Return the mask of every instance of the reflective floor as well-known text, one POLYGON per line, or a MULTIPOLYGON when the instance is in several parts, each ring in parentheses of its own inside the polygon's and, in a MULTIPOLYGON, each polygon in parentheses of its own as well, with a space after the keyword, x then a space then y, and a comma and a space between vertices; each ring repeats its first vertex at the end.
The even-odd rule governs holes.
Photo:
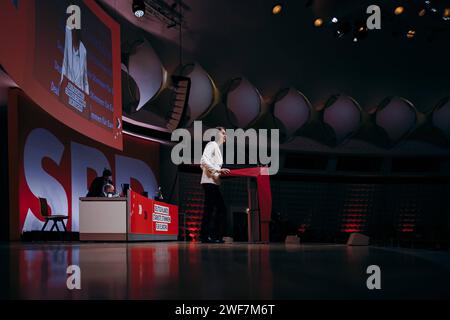
POLYGON ((370 247, 349 247, 342 245, 306 245, 262 244, 206 244, 171 242, 165 243, 64 243, 58 244, 22 243, 0 244, 0 298, 13 299, 371 299, 450 298, 450 256, 448 252, 370 247), (368 265, 379 265, 381 273, 381 290, 368 290, 366 282, 369 276, 366 272, 368 265), (80 290, 69 290, 66 283, 68 277, 67 268, 70 264, 80 266, 80 290))

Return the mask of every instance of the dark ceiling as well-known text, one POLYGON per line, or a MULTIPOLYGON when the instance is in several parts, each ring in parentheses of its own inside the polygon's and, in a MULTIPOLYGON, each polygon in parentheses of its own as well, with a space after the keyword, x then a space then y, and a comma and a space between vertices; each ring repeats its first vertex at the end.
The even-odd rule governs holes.
MULTIPOLYGON (((320 108, 331 94, 344 93, 356 99, 364 110, 374 108, 387 96, 401 96, 409 100, 421 111, 427 112, 443 97, 450 95, 448 56, 450 52, 450 21, 443 21, 440 16, 427 15, 420 18, 417 13, 424 1, 379 1, 317 0, 307 7, 308 1, 294 0, 283 1, 263 0, 185 0, 191 10, 185 13, 186 27, 183 33, 183 62, 198 61, 219 85, 236 76, 244 76, 254 84, 265 98, 271 98, 280 88, 292 86, 304 93, 315 108, 320 108), (332 15, 351 23, 358 19, 366 19, 369 15, 364 12, 368 5, 378 3, 382 10, 382 29, 369 31, 368 37, 357 43, 353 43, 351 33, 339 39, 333 36, 335 25, 327 22, 322 28, 315 28, 312 23, 316 17, 323 17, 328 22, 332 15), (393 11, 396 5, 405 2, 405 14, 395 17, 393 11), (282 3, 283 11, 277 15, 271 14, 274 3, 282 3), (406 33, 411 28, 417 29, 416 38, 406 39, 406 33)), ((141 27, 147 25, 148 37, 169 72, 173 72, 179 63, 178 34, 174 28, 170 29, 150 18, 147 22, 137 22, 141 27)), ((131 2, 119 4, 113 0, 103 0, 106 8, 122 22, 122 29, 130 29, 123 32, 123 42, 129 40, 139 29, 129 27, 130 23, 117 16, 114 11, 127 15, 129 21, 136 23, 131 13, 131 2)), ((448 1, 440 1, 438 7, 440 11, 448 1)))

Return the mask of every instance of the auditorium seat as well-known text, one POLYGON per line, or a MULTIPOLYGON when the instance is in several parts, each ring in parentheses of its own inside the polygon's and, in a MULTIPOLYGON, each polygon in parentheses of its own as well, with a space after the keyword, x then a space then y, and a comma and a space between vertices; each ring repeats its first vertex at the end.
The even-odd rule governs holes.
POLYGON ((40 212, 42 217, 44 217, 45 221, 45 222, 41 230, 41 234, 44 231, 49 221, 50 221, 54 222, 50 230, 51 232, 56 227, 57 232, 61 232, 59 228, 58 227, 58 222, 61 222, 62 226, 63 226, 64 232, 68 232, 65 225, 64 220, 68 219, 68 215, 51 215, 49 214, 49 210, 47 200, 46 198, 39 198, 40 204, 40 212))

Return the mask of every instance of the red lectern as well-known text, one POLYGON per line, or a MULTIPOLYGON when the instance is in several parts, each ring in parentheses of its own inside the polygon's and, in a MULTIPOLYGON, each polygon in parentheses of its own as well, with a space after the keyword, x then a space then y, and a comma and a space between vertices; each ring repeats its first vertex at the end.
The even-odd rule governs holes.
POLYGON ((234 169, 228 176, 234 176, 247 177, 248 201, 248 210, 247 214, 248 228, 248 238, 249 242, 269 242, 269 230, 271 218, 272 202, 269 173, 267 167, 254 167, 256 168, 234 169))

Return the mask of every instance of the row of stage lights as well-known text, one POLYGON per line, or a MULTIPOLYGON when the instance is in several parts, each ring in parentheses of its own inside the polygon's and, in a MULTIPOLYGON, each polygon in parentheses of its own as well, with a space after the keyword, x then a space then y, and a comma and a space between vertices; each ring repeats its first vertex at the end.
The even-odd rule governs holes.
MULTIPOLYGON (((336 25, 335 37, 341 38, 351 30, 351 25, 349 22, 345 21, 340 22, 338 17, 332 17, 329 23, 336 25)), ((367 36, 368 30, 364 21, 358 21, 354 23, 353 42, 357 42, 367 36)), ((435 15, 438 14, 438 9, 432 5, 431 1, 427 0, 419 10, 417 14, 420 18, 426 16, 428 12, 435 15)), ((133 0, 132 5, 132 10, 135 16, 139 18, 143 17, 146 9, 144 0, 133 0)), ((283 8, 282 4, 278 3, 273 6, 272 12, 275 16, 282 12, 283 8)), ((399 16, 405 13, 406 10, 404 6, 398 6, 393 10, 394 15, 399 16)), ((450 21, 450 8, 443 8, 442 19, 445 21, 450 21)), ((315 27, 319 28, 324 26, 325 22, 323 18, 317 17, 313 23, 315 27)), ((417 32, 413 29, 409 29, 406 33, 407 39, 413 39, 417 32)))
MULTIPOLYGON (((423 6, 421 7, 417 13, 418 16, 421 17, 425 16, 427 13, 427 11, 433 14, 438 14, 438 10, 437 8, 432 6, 431 1, 425 1, 423 6)), ((444 8, 442 12, 442 19, 446 21, 450 20, 450 8, 444 8)), ((399 6, 394 9, 394 14, 398 16, 402 15, 405 11, 406 10, 404 6, 399 6)))
POLYGON ((132 10, 134 14, 137 18, 140 18, 144 16, 145 12, 145 5, 144 0, 133 0, 132 5, 132 10))
MULTIPOLYGON (((338 17, 332 17, 327 22, 336 26, 335 37, 340 38, 349 32, 351 28, 351 23, 344 21, 340 22, 340 18, 339 20, 338 17)), ((354 29, 353 42, 357 42, 363 38, 367 36, 368 30, 366 25, 364 21, 358 21, 354 23, 354 29)), ((439 13, 437 8, 432 5, 431 1, 426 0, 423 5, 416 14, 420 17, 426 16, 428 12, 434 15, 438 15, 439 13)), ((399 16, 403 14, 408 10, 403 6, 397 6, 393 11, 394 16, 399 16)), ((442 10, 442 20, 446 21, 450 21, 450 7, 447 7, 442 10)), ((313 22, 314 27, 319 28, 324 26, 326 22, 323 18, 317 17, 313 22)), ((275 4, 272 8, 272 14, 277 15, 282 12, 283 8, 282 4, 275 4)), ((417 32, 413 29, 408 29, 405 35, 408 39, 413 39, 417 32)))
POLYGON ((183 11, 190 11, 190 7, 185 4, 183 0, 172 0, 172 4, 169 5, 165 0, 132 0, 132 12, 137 18, 141 18, 148 14, 167 24, 167 28, 170 28, 183 25, 184 21, 183 11))
MULTIPOLYGON (((427 12, 435 16, 439 14, 438 10, 436 7, 432 6, 431 1, 425 1, 423 6, 417 11, 417 16, 422 17, 426 16, 427 12)), ((446 21, 450 21, 450 8, 447 7, 442 10, 442 20, 446 21)), ((404 14, 406 10, 404 6, 399 6, 394 9, 394 15, 399 16, 404 14)), ((406 32, 406 37, 409 39, 415 38, 414 37, 416 33, 415 29, 410 29, 406 32)))

